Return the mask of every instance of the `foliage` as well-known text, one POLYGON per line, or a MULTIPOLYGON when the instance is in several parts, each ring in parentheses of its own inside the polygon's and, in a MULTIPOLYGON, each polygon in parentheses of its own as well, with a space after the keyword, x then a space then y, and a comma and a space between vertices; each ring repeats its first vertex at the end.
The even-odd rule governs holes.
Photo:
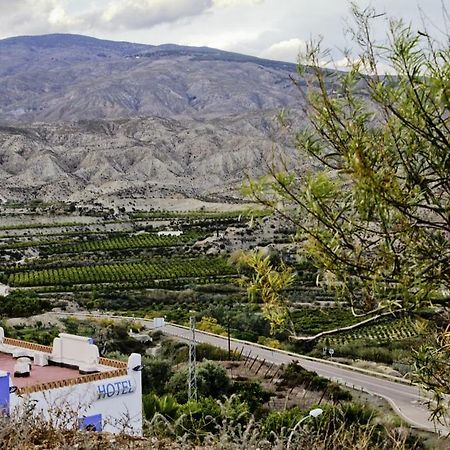
POLYGON ((188 389, 187 385, 188 377, 188 372, 187 368, 182 370, 179 370, 175 372, 169 380, 167 386, 167 390, 173 394, 179 403, 185 403, 188 399, 188 389))
MULTIPOLYGON (((184 343, 174 343, 174 341, 164 340, 162 346, 163 349, 159 349, 159 354, 171 359, 175 365, 176 364, 185 363, 188 358, 188 346, 184 343)), ((228 352, 227 350, 217 347, 207 343, 199 343, 196 347, 196 358, 198 362, 206 360, 221 361, 225 361, 229 359, 228 352)))
POLYGON ((228 333, 227 332, 223 326, 218 323, 217 319, 207 316, 203 316, 200 321, 196 323, 196 327, 200 330, 216 334, 222 335, 226 335, 228 333))
POLYGON ((142 387, 143 393, 153 392, 159 395, 164 392, 165 386, 173 374, 171 362, 169 360, 156 358, 144 357, 143 362, 144 368, 142 372, 142 387))
POLYGON ((345 74, 326 71, 319 67, 324 55, 319 45, 309 44, 305 60, 309 69, 301 74, 310 86, 304 93, 310 127, 296 134, 296 144, 299 150, 321 164, 323 170, 310 172, 300 177, 295 172, 285 173, 274 170, 271 177, 249 186, 256 199, 277 209, 280 202, 284 207, 280 212, 290 218, 298 227, 299 248, 315 261, 322 271, 321 281, 338 289, 341 296, 357 307, 369 310, 384 308, 408 310, 436 298, 446 296, 444 289, 449 286, 450 179, 448 162, 450 125, 448 79, 450 71, 449 47, 436 41, 428 35, 424 36, 399 22, 391 21, 389 31, 390 44, 382 48, 384 61, 393 67, 397 76, 381 76, 377 71, 380 46, 373 45, 370 34, 370 21, 376 17, 372 10, 359 11, 355 8, 357 43, 362 46, 361 53, 345 74))
POLYGON ((392 352, 389 348, 385 348, 377 346, 372 346, 368 343, 364 341, 360 343, 346 344, 347 345, 335 347, 335 356, 340 357, 347 357, 358 358, 366 360, 371 361, 387 364, 392 364, 394 359, 392 352))
POLYGON ((448 411, 450 401, 448 395, 450 383, 449 361, 450 355, 450 322, 449 314, 447 311, 441 321, 448 325, 440 325, 439 322, 434 330, 430 327, 428 331, 430 339, 418 348, 415 357, 415 380, 426 386, 432 393, 432 398, 429 402, 429 405, 432 410, 432 417, 437 419, 442 423, 448 425, 448 411))
POLYGON ((358 321, 347 308, 341 307, 314 307, 306 308, 304 307, 296 309, 291 312, 291 316, 298 333, 304 335, 312 335, 322 331, 353 324, 358 321))
POLYGON ((250 300, 256 300, 261 302, 263 315, 268 319, 272 327, 272 331, 278 331, 287 327, 293 330, 293 326, 287 306, 282 292, 294 282, 295 274, 293 270, 281 262, 277 268, 272 261, 270 255, 266 255, 260 251, 253 251, 240 254, 240 263, 246 266, 252 271, 253 275, 251 279, 242 278, 243 284, 247 285, 247 289, 250 300))
MULTIPOLYGON (((14 414, 0 417, 0 447, 7 449, 27 449, 43 448, 51 450, 62 449, 127 449, 142 450, 146 449, 197 450, 201 449, 258 450, 282 450, 287 448, 288 440, 291 436, 285 430, 279 433, 266 433, 261 424, 250 417, 243 423, 241 413, 229 409, 229 405, 209 399, 191 403, 183 409, 183 414, 179 418, 174 420, 158 413, 150 420, 145 423, 148 437, 135 437, 125 434, 112 435, 108 433, 95 433, 78 430, 76 424, 77 417, 70 417, 71 422, 61 429, 49 423, 39 414, 32 415, 14 414)), ((334 410, 326 413, 331 420, 321 421, 309 421, 292 434, 290 449, 343 450, 351 449, 368 450, 418 450, 424 448, 419 439, 412 436, 408 431, 397 428, 375 426, 371 420, 367 425, 352 424, 342 420, 342 415, 334 410)), ((59 416, 68 416, 67 411, 62 411, 59 416)))
MULTIPOLYGON (((310 126, 296 132, 290 129, 290 119, 284 114, 280 115, 281 124, 287 132, 295 134, 295 143, 302 155, 311 158, 315 167, 305 173, 287 172, 274 164, 268 177, 248 185, 254 199, 279 211, 298 227, 299 250, 312 259, 321 271, 320 281, 336 289, 341 298, 349 302, 354 309, 372 314, 372 321, 392 311, 410 312, 424 305, 438 302, 447 308, 450 297, 450 53, 447 34, 435 39, 428 29, 420 31, 398 20, 388 20, 386 42, 376 42, 371 32, 371 22, 383 20, 371 7, 363 11, 353 6, 354 23, 353 38, 359 49, 358 56, 347 55, 349 67, 347 72, 324 71, 320 64, 328 57, 318 41, 308 45, 299 70, 300 79, 296 83, 306 103, 305 111, 310 126), (387 66, 394 75, 379 73, 380 65, 387 66)), ((421 373, 429 372, 429 376, 421 377, 425 385, 439 396, 439 390, 448 391, 450 384, 446 378, 434 383, 431 376, 445 357, 446 347, 438 344, 429 358, 421 357, 419 362, 421 373)), ((440 340, 445 341, 446 325, 440 340)), ((448 26, 448 16, 444 11, 444 19, 448 26)))
POLYGON ((191 400, 181 406, 179 412, 181 419, 177 424, 181 432, 190 434, 198 437, 208 432, 214 432, 216 428, 216 424, 220 422, 221 410, 215 399, 206 397, 198 400, 191 400))
POLYGON ((251 304, 243 302, 243 299, 238 299, 239 303, 232 307, 224 306, 222 301, 216 305, 209 305, 207 309, 203 310, 201 314, 213 317, 217 320, 219 324, 226 328, 229 320, 231 334, 238 339, 257 341, 260 336, 268 336, 270 333, 270 325, 267 319, 261 313, 259 305, 251 304))
POLYGON ((4 324, 1 325, 4 329, 6 336, 13 338, 30 342, 33 342, 44 345, 52 345, 53 339, 59 335, 60 329, 56 326, 43 326, 39 321, 34 325, 30 326, 20 325, 16 325, 12 327, 8 326, 4 324))
POLYGON ((350 402, 345 402, 337 406, 324 406, 322 414, 316 418, 308 417, 308 412, 303 410, 298 407, 294 407, 287 410, 271 412, 265 419, 262 426, 265 433, 270 435, 272 433, 284 435, 290 435, 295 426, 302 420, 306 421, 304 427, 308 427, 308 432, 313 434, 314 430, 322 430, 327 429, 328 432, 336 432, 340 427, 344 425, 350 429, 353 426, 363 428, 369 425, 372 427, 373 432, 371 436, 373 444, 380 442, 385 438, 381 429, 379 434, 375 431, 377 427, 374 420, 376 416, 374 410, 367 406, 358 403, 350 402))
POLYGON ((330 343, 335 346, 340 345, 340 346, 354 343, 356 341, 362 341, 367 344, 372 343, 388 343, 395 341, 408 340, 420 336, 421 330, 425 324, 423 320, 419 319, 414 320, 409 317, 401 319, 380 321, 379 323, 373 325, 369 325, 354 331, 348 332, 343 332, 327 338, 330 343))
POLYGON ((68 245, 51 246, 43 251, 50 254, 55 253, 78 253, 117 250, 121 250, 135 248, 160 247, 179 245, 188 242, 197 240, 202 236, 197 233, 191 232, 178 236, 160 236, 154 233, 145 233, 137 235, 127 236, 129 235, 120 236, 108 239, 94 240, 90 240, 86 242, 78 243, 75 241, 68 245))
POLYGON ((231 385, 231 381, 225 368, 218 364, 211 361, 206 360, 198 366, 197 374, 198 392, 204 396, 211 396, 219 399, 221 395, 228 393, 231 385))
POLYGON ((351 394, 332 381, 320 376, 315 372, 304 369, 297 361, 295 361, 288 364, 281 376, 282 379, 281 384, 290 387, 303 386, 307 389, 313 391, 321 391, 334 401, 344 401, 351 400, 351 394))
POLYGON ((160 397, 156 393, 151 393, 143 396, 143 408, 145 416, 149 420, 153 418, 156 413, 162 414, 165 418, 174 419, 177 417, 180 407, 180 406, 173 395, 167 394, 160 397))
POLYGON ((61 319, 65 326, 67 333, 75 334, 92 337, 99 350, 102 355, 112 352, 117 352, 129 355, 131 352, 144 353, 149 343, 143 343, 135 339, 128 334, 130 327, 130 323, 126 321, 117 321, 113 319, 109 319, 79 320, 73 317, 69 317, 65 319, 61 319))
POLYGON ((270 400, 271 395, 268 391, 264 390, 259 382, 253 381, 248 381, 244 382, 235 382, 233 388, 234 393, 236 393, 239 399, 247 404, 250 412, 253 413, 265 403, 270 400))
POLYGON ((287 432, 287 430, 292 429, 301 419, 307 415, 303 410, 298 407, 294 407, 287 410, 281 411, 274 411, 270 412, 263 422, 262 428, 266 434, 274 433, 277 434, 282 434, 287 432))
MULTIPOLYGON (((206 397, 211 396, 215 398, 219 398, 229 392, 231 385, 231 381, 226 371, 222 366, 207 360, 197 365, 197 388, 199 397, 206 397)), ((188 372, 186 368, 176 372, 170 379, 167 386, 167 390, 172 393, 180 403, 185 403, 187 400, 187 382, 188 372)))
POLYGON ((260 336, 257 342, 262 345, 263 345, 276 349, 280 349, 283 347, 278 339, 269 338, 264 336, 260 336))
POLYGON ((15 291, 5 297, 0 297, 0 316, 9 317, 26 317, 42 313, 51 309, 52 305, 47 299, 39 297, 32 291, 15 291))
MULTIPOLYGON (((178 354, 184 349, 188 346, 184 343, 180 342, 170 339, 166 339, 162 341, 161 346, 157 350, 157 356, 162 359, 166 359, 171 361, 175 363, 179 363, 182 362, 182 358, 178 358, 178 354)), ((185 362, 188 359, 183 357, 185 362)))
POLYGON ((233 270, 224 259, 217 257, 212 258, 162 258, 148 262, 122 263, 60 267, 49 269, 23 271, 11 273, 7 282, 12 286, 24 287, 29 286, 40 286, 63 285, 70 286, 79 284, 119 282, 141 282, 149 280, 169 279, 187 277, 206 277, 216 275, 232 275, 233 270))
POLYGON ((0 418, 0 449, 28 450, 41 448, 50 450, 71 449, 88 450, 101 449, 142 450, 150 448, 148 442, 142 440, 142 438, 121 433, 113 437, 110 433, 80 431, 77 422, 77 418, 72 411, 59 411, 60 420, 66 422, 61 426, 50 423, 40 414, 31 414, 28 408, 23 412, 17 412, 9 416, 2 414, 0 418))
MULTIPOLYGON (((197 357, 198 361, 208 360, 217 361, 225 361, 229 359, 228 351, 224 349, 217 347, 207 343, 198 343, 196 349, 197 357)), ((233 356, 234 352, 232 355, 233 356)))

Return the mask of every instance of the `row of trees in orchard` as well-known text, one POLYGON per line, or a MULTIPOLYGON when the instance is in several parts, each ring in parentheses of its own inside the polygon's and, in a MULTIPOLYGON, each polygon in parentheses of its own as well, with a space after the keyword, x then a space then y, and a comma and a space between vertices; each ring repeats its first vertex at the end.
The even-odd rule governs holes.
POLYGON ((8 278, 8 285, 19 287, 65 285, 96 283, 106 283, 125 282, 130 283, 150 280, 204 277, 226 276, 234 273, 234 269, 228 265, 225 259, 218 257, 208 258, 159 258, 151 262, 133 263, 119 263, 63 267, 38 270, 29 270, 11 273, 8 278))
MULTIPOLYGON (((296 238, 301 256, 312 260, 320 270, 319 282, 336 290, 364 325, 388 315, 412 315, 425 306, 441 305, 432 330, 437 341, 416 353, 416 374, 419 380, 436 394, 437 406, 435 412, 441 412, 450 386, 448 363, 450 352, 450 323, 448 311, 450 296, 450 56, 449 35, 434 37, 425 29, 418 30, 398 20, 388 20, 371 9, 362 10, 353 7, 353 38, 360 51, 354 58, 347 54, 349 69, 345 72, 324 70, 322 66, 328 55, 319 42, 310 42, 302 58, 296 83, 308 124, 303 130, 293 129, 288 113, 280 115, 280 122, 303 156, 314 162, 308 171, 283 170, 279 160, 269 166, 269 174, 261 180, 249 182, 247 188, 254 199, 274 209, 294 223, 298 231, 296 238), (372 21, 386 20, 387 40, 383 43, 375 42, 371 32, 372 21)), ((245 262, 254 270, 248 281, 249 291, 261 298, 265 311, 276 327, 289 327, 289 308, 283 297, 282 285, 289 285, 294 275, 288 268, 273 264, 268 257, 252 254, 244 256, 245 262)), ((292 335, 296 342, 322 338, 320 333, 312 338, 292 335)))

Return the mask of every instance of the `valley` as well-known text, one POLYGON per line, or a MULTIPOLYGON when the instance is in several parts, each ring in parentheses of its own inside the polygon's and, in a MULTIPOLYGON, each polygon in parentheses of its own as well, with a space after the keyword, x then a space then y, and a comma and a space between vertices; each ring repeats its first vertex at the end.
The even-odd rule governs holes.
MULTIPOLYGON (((349 71, 332 70, 311 47, 306 66, 210 48, 170 44, 146 45, 58 33, 0 39, 0 325, 5 334, 2 344, 14 368, 24 349, 40 349, 32 361, 80 369, 80 384, 127 375, 127 389, 113 389, 110 396, 138 393, 138 427, 143 443, 176 444, 205 448, 206 442, 242 442, 241 448, 301 448, 324 448, 405 449, 447 448, 448 441, 439 437, 448 430, 448 258, 448 104, 433 103, 435 88, 426 77, 414 78, 405 62, 406 76, 378 75, 371 51, 349 71), (75 366, 49 347, 61 337, 92 349, 94 357, 75 366)), ((437 87, 445 98, 444 71, 436 71, 437 87)), ((412 42, 411 35, 399 32, 392 42, 412 42)), ((390 56, 397 67, 411 56, 394 54, 390 56)), ((76 429, 90 426, 76 410, 76 429)), ((109 394, 102 384, 100 401, 109 394)), ((424 59, 432 67, 438 57, 424 59)))

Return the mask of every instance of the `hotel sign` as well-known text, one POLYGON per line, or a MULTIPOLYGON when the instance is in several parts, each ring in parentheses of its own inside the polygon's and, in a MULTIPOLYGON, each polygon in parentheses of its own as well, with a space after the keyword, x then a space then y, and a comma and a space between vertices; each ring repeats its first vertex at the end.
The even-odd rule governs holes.
POLYGON ((102 384, 96 386, 97 389, 98 399, 105 399, 119 396, 129 394, 134 392, 136 387, 134 382, 131 379, 127 378, 122 380, 106 382, 102 384))

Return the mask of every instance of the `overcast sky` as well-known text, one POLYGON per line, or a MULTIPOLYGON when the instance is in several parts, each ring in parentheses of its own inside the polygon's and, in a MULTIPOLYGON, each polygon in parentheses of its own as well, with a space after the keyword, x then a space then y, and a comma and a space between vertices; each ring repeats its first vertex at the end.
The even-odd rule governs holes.
MULTIPOLYGON (((321 34, 328 46, 342 48, 349 46, 343 33, 349 13, 349 0, 0 0, 1 21, 0 38, 28 34, 43 34, 59 32, 83 34, 100 38, 152 44, 171 43, 200 46, 206 46, 269 58, 295 62, 299 51, 305 40, 321 34)), ((450 9, 450 0, 373 0, 369 3, 380 12, 412 22, 414 26, 421 29, 424 16, 435 35, 443 26, 442 12, 444 5, 450 9)), ((382 37, 385 25, 384 20, 379 18, 376 32, 382 37)), ((367 6, 370 1, 356 0, 357 5, 367 6)))

